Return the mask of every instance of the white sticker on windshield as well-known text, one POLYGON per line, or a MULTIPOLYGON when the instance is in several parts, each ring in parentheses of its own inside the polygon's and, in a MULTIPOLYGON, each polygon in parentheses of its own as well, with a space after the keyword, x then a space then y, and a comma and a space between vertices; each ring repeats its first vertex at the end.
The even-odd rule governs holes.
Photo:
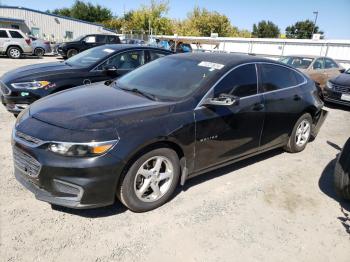
POLYGON ((206 67, 212 69, 210 70, 218 69, 216 70, 221 70, 224 66, 224 65, 216 63, 209 62, 205 61, 203 61, 199 63, 198 66, 206 67))
POLYGON ((102 50, 105 52, 109 53, 113 53, 114 51, 114 50, 106 48, 107 49, 102 50))

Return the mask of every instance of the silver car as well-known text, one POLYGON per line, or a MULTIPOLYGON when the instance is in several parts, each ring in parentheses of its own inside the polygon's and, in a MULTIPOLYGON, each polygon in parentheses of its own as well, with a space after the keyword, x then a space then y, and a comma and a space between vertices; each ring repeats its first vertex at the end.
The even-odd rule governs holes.
POLYGON ((22 54, 32 54, 33 50, 30 38, 27 37, 21 30, 5 28, 0 28, 0 54, 4 54, 11 58, 16 59, 20 58, 22 54))
POLYGON ((40 57, 45 55, 46 54, 51 53, 52 51, 51 45, 49 41, 41 39, 31 36, 29 36, 32 41, 33 53, 33 55, 40 57))

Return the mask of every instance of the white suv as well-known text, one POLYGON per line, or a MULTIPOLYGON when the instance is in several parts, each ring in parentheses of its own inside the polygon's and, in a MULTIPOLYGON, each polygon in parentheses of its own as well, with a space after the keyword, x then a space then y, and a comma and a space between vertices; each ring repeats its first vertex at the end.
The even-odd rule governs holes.
POLYGON ((0 28, 0 54, 5 54, 9 57, 15 59, 16 59, 20 58, 22 54, 32 54, 33 49, 31 44, 31 40, 21 31, 20 30, 4 28, 0 28))

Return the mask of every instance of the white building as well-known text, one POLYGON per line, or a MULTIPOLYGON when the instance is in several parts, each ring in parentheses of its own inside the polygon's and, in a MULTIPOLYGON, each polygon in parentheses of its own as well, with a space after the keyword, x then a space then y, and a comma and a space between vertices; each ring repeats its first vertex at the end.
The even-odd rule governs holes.
POLYGON ((85 34, 96 33, 107 33, 112 34, 116 32, 105 28, 102 25, 88 22, 68 17, 57 15, 22 7, 8 6, 0 6, 0 27, 19 29, 23 31, 24 33, 52 41, 67 41, 85 34))

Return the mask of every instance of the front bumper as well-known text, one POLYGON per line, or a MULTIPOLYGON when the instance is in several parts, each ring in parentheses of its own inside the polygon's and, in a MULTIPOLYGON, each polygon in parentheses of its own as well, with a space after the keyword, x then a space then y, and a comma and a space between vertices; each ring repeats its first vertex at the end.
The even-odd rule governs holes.
POLYGON ((19 113, 29 105, 39 99, 39 97, 29 96, 24 97, 20 96, 13 96, 1 95, 1 100, 2 104, 6 107, 7 111, 17 114, 19 113))
MULTIPOLYGON (((327 88, 325 88, 324 91, 323 96, 324 94, 324 100, 329 102, 338 104, 350 106, 350 101, 342 100, 341 98, 344 93, 334 91, 334 90, 327 88)), ((350 93, 347 93, 347 95, 350 95, 350 93)))
POLYGON ((64 57, 68 56, 67 55, 66 50, 62 49, 63 48, 58 48, 57 51, 58 54, 64 57))
POLYGON ((102 156, 90 158, 79 158, 59 156, 47 150, 41 146, 37 147, 31 147, 21 143, 12 139, 15 177, 23 186, 33 193, 37 199, 46 202, 57 205, 78 209, 94 208, 113 204, 115 200, 115 194, 118 180, 123 167, 123 162, 118 159, 112 151, 102 156))

